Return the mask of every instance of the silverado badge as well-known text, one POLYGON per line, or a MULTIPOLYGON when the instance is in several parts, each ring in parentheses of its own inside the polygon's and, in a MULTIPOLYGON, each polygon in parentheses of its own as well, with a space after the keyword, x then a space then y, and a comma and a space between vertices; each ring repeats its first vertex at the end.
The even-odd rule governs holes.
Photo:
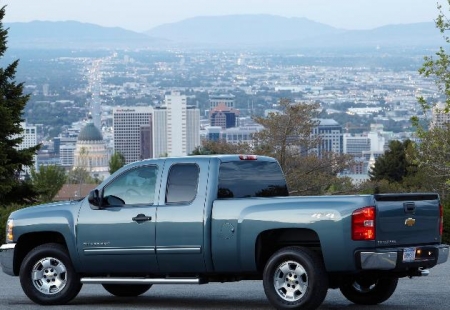
POLYGON ((416 220, 412 218, 407 218, 405 221, 405 225, 409 227, 413 226, 414 225, 415 225, 416 220))

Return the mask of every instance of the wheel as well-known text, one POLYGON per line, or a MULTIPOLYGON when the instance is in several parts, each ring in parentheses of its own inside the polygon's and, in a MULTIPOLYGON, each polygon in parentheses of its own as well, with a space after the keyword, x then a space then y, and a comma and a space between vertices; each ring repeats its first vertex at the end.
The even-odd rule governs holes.
POLYGON ((356 304, 365 305, 375 305, 383 302, 390 298, 396 289, 398 282, 398 278, 383 278, 360 277, 344 280, 340 287, 341 293, 350 301, 356 304))
POLYGON ((102 285, 105 289, 107 291, 113 295, 120 297, 135 297, 140 295, 146 292, 150 289, 152 285, 150 284, 135 285, 133 284, 102 284, 102 285))
POLYGON ((321 305, 326 296, 328 288, 328 277, 323 263, 320 257, 310 250, 300 247, 289 247, 280 250, 271 256, 265 267, 263 277, 263 283, 265 294, 272 305, 279 309, 315 309, 321 305))
POLYGON ((28 253, 24 259, 21 266, 19 275, 22 288, 26 295, 34 302, 43 305, 58 305, 65 304, 77 296, 82 286, 79 275, 75 271, 70 258, 65 247, 58 244, 51 243, 41 245, 35 248, 28 253))

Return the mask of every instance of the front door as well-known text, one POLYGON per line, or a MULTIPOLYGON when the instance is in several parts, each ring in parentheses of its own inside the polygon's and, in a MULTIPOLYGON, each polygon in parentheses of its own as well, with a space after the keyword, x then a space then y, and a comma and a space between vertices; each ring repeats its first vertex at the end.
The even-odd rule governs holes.
POLYGON ((103 192, 104 207, 98 210, 91 207, 86 199, 80 211, 77 232, 78 251, 82 261, 84 272, 95 273, 106 273, 111 274, 128 273, 145 274, 158 272, 158 267, 155 250, 155 234, 156 208, 154 204, 157 199, 157 188, 155 184, 159 184, 158 165, 148 165, 131 168, 119 175, 104 187, 103 192))

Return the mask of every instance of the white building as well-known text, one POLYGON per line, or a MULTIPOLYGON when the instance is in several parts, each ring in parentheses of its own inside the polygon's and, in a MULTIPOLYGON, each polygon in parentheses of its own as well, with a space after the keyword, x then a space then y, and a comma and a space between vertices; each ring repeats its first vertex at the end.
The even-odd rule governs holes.
MULTIPOLYGON (((16 148, 19 150, 26 149, 31 147, 35 147, 38 143, 37 138, 37 127, 33 125, 29 125, 25 122, 20 122, 21 126, 23 130, 23 138, 22 143, 16 148)), ((23 171, 21 173, 21 177, 23 177, 28 174, 29 176, 30 172, 30 167, 23 167, 23 171)), ((37 155, 36 153, 33 157, 34 167, 37 171, 37 155)))
POLYGON ((445 104, 441 102, 439 102, 432 111, 432 118, 430 126, 430 129, 437 128, 443 128, 448 124, 450 123, 450 113, 446 113, 445 110, 445 104))
POLYGON ((102 135, 98 128, 97 128, 93 122, 89 122, 80 132, 76 145, 76 148, 74 154, 74 168, 81 168, 89 172, 92 177, 102 180, 109 176, 109 164, 110 156, 102 135))
POLYGON ((155 157, 166 156, 183 156, 191 154, 194 149, 200 145, 200 113, 199 109, 187 105, 186 96, 180 94, 175 91, 170 94, 165 96, 165 105, 154 109, 154 122, 153 126, 154 138, 153 148, 155 157))

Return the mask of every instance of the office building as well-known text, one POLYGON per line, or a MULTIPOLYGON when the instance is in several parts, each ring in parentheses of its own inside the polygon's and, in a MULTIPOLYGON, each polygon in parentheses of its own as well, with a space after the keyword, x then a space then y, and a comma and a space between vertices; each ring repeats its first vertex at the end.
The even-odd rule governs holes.
POLYGON ((113 120, 114 142, 114 151, 120 153, 124 156, 126 164, 129 163, 140 160, 153 157, 153 143, 152 139, 153 135, 150 131, 153 129, 152 120, 153 108, 149 106, 147 107, 117 107, 113 108, 113 120))
POLYGON ((209 100, 210 102, 210 106, 209 117, 211 126, 219 126, 225 129, 239 126, 239 116, 240 112, 234 108, 234 95, 216 95, 214 96, 210 96, 209 100))

